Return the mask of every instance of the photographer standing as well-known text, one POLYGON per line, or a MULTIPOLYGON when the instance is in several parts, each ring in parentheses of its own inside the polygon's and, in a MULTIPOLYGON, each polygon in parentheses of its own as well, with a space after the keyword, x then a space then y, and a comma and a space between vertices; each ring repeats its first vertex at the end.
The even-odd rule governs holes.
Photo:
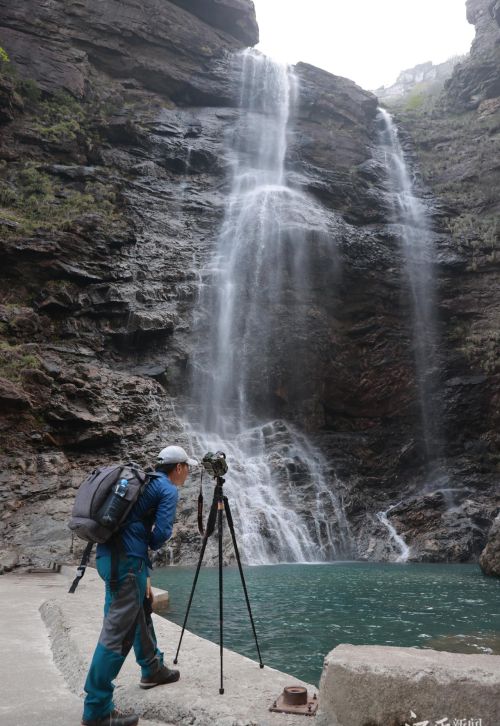
POLYGON ((148 571, 151 565, 147 549, 157 550, 171 537, 175 517, 179 487, 183 486, 189 474, 190 467, 198 464, 194 459, 190 459, 184 449, 178 446, 166 446, 158 455, 156 470, 145 490, 132 509, 120 534, 119 548, 104 544, 97 545, 96 568, 106 587, 103 625, 84 687, 86 694, 82 726, 135 726, 139 720, 137 715, 123 715, 116 710, 112 698, 114 687, 112 682, 118 674, 132 646, 141 669, 140 688, 148 688, 176 682, 180 676, 179 671, 170 669, 163 664, 163 653, 158 649, 153 625, 143 605, 151 607, 153 599, 148 571), (117 587, 112 590, 111 583, 116 577, 117 587))

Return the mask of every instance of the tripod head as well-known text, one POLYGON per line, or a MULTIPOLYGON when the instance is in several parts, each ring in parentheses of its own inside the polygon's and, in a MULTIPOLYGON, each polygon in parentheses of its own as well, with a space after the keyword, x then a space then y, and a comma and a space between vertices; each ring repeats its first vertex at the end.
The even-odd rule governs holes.
POLYGON ((228 471, 228 467, 225 453, 221 451, 217 451, 215 454, 211 452, 207 452, 201 462, 206 471, 214 478, 220 478, 228 471))

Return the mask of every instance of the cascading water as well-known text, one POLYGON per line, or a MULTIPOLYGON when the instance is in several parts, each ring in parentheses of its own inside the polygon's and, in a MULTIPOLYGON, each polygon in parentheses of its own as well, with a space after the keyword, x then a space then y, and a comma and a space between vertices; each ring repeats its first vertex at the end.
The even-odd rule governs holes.
POLYGON ((389 113, 380 107, 379 112, 380 146, 389 181, 389 191, 394 218, 402 243, 407 283, 411 298, 413 344, 419 403, 427 469, 426 489, 432 489, 447 482, 447 476, 438 470, 443 448, 441 425, 441 415, 437 392, 437 329, 435 295, 435 284, 433 263, 435 252, 432 242, 432 231, 428 213, 423 203, 415 194, 396 128, 389 113))
POLYGON ((388 530, 390 537, 399 549, 400 553, 395 560, 397 562, 407 562, 410 554, 410 549, 402 537, 397 532, 394 526, 389 522, 388 515, 392 510, 399 506, 402 502, 398 502, 390 507, 385 511, 378 512, 377 517, 379 520, 388 530))
POLYGON ((326 561, 351 554, 350 533, 340 500, 334 491, 339 482, 328 471, 321 454, 290 424, 276 414, 277 399, 308 383, 304 362, 315 343, 308 338, 308 318, 314 306, 318 277, 324 276, 330 286, 336 273, 335 236, 320 206, 305 194, 287 185, 285 162, 289 115, 297 95, 297 81, 289 68, 249 49, 234 59, 242 65, 239 121, 226 149, 232 168, 232 185, 217 246, 207 278, 201 283, 195 327, 199 348, 193 358, 192 403, 189 428, 196 450, 221 449, 226 453, 230 468, 226 485, 232 501, 244 560, 253 564, 284 561, 326 561))

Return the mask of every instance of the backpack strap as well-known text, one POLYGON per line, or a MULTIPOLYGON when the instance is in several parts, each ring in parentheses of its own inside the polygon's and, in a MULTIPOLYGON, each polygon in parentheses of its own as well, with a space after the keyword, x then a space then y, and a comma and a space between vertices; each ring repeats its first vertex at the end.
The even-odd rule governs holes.
POLYGON ((83 577, 90 558, 94 543, 90 542, 86 545, 80 564, 77 569, 77 574, 68 592, 73 595, 80 581, 83 577))
POLYGON ((112 593, 116 593, 118 591, 119 581, 119 564, 120 556, 123 551, 123 546, 121 538, 119 535, 115 535, 107 542, 110 549, 111 555, 110 589, 112 593))

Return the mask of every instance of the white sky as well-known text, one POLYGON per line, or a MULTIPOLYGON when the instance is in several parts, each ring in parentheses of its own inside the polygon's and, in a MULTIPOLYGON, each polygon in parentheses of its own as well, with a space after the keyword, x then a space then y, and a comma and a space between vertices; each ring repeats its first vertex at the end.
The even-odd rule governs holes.
POLYGON ((466 21, 465 0, 254 0, 260 31, 260 50, 276 59, 293 63, 303 61, 351 79, 367 90, 394 83, 400 71, 427 61, 439 63, 454 55, 467 53, 474 35, 474 27, 466 21))

